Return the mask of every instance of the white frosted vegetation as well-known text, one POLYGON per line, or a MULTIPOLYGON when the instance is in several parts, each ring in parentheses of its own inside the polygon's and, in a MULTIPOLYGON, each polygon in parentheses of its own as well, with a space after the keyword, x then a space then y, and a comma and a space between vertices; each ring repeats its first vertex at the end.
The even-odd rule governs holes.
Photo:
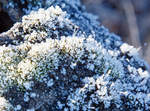
MULTIPOLYGON (((86 39, 87 38, 81 37, 63 37, 59 40, 47 39, 46 42, 38 43, 39 44, 24 43, 21 45, 4 47, 6 46, 1 46, 0 55, 1 55, 0 59, 1 71, 0 69, 1 76, 0 76, 2 81, 0 83, 1 88, 4 88, 15 84, 21 86, 19 85, 23 85, 26 89, 30 89, 30 83, 29 83, 33 78, 37 80, 41 81, 45 80, 42 78, 47 78, 46 83, 48 82, 48 86, 50 86, 53 84, 49 82, 53 82, 53 80, 49 80, 47 73, 52 70, 57 69, 58 69, 58 65, 60 61, 60 58, 71 58, 72 62, 72 63, 76 63, 80 62, 82 63, 86 63, 85 67, 90 70, 99 74, 104 73, 104 74, 109 72, 110 76, 114 77, 115 78, 119 78, 123 72, 123 68, 121 63, 113 57, 108 54, 106 50, 102 47, 100 43, 97 43, 94 39, 90 37, 86 39), (82 58, 85 58, 86 56, 86 60, 82 60, 82 58)), ((65 68, 63 68, 61 72, 65 75, 67 73, 65 68)), ((69 66, 72 68, 72 65, 69 66)))
POLYGON ((61 5, 65 6, 65 3, 70 4, 73 8, 77 8, 77 6, 81 5, 80 2, 80 0, 43 0, 45 1, 41 0, 36 1, 38 0, 19 0, 19 3, 21 4, 17 4, 15 0, 8 0, 8 5, 7 6, 8 8, 12 8, 19 7, 19 5, 26 5, 26 7, 22 7, 22 11, 26 14, 28 14, 32 11, 34 11, 32 10, 36 11, 40 8, 47 8, 51 6, 52 5, 54 4, 52 3, 62 2, 66 2, 61 5))
POLYGON ((146 91, 146 89, 148 88, 144 87, 142 89, 142 84, 137 85, 137 83, 136 82, 134 87, 134 84, 132 87, 131 83, 128 83, 128 84, 121 80, 124 78, 113 81, 111 81, 109 76, 108 74, 104 74, 100 76, 98 75, 96 75, 92 77, 87 77, 83 80, 85 84, 84 87, 80 88, 77 88, 75 92, 71 94, 68 98, 68 103, 67 103, 71 111, 76 110, 84 110, 82 111, 90 110, 94 109, 98 111, 102 110, 103 108, 108 110, 110 108, 115 107, 112 109, 116 109, 124 110, 124 107, 122 106, 126 105, 127 108, 132 109, 138 109, 142 111, 143 109, 148 110, 149 110, 149 104, 150 100, 149 93, 146 94, 146 93, 141 92, 141 89, 146 91), (133 93, 134 91, 132 90, 137 90, 138 94, 137 92, 136 94, 133 93), (138 89, 134 89, 138 86, 140 86, 139 88, 139 93, 138 91, 138 89))
MULTIPOLYGON (((67 35, 68 35, 75 30, 76 26, 72 24, 70 20, 66 17, 68 16, 65 11, 64 13, 59 6, 56 6, 55 8, 52 6, 46 10, 42 9, 39 9, 39 11, 33 11, 28 15, 23 16, 21 24, 20 22, 16 23, 14 27, 19 27, 15 29, 14 29, 12 33, 13 33, 14 38, 20 37, 18 38, 25 42, 32 42, 30 43, 40 42, 48 38, 60 39, 60 36, 67 35)), ((18 43, 17 39, 14 43, 18 43)))
POLYGON ((0 111, 11 111, 12 110, 12 106, 11 105, 4 97, 0 97, 0 111))
MULTIPOLYGON (((116 42, 118 49, 111 50, 106 48, 107 47, 96 41, 92 35, 87 37, 86 34, 81 34, 78 37, 74 32, 76 26, 68 19, 69 15, 65 12, 58 6, 54 7, 51 7, 46 10, 40 9, 36 12, 31 12, 31 14, 27 15, 22 18, 22 22, 16 23, 15 26, 19 26, 12 32, 14 38, 20 38, 13 41, 15 45, 0 46, 0 87, 1 95, 16 85, 17 91, 24 91, 23 96, 23 100, 24 104, 21 103, 14 106, 15 110, 21 109, 29 111, 33 111, 36 110, 36 107, 22 107, 26 103, 30 104, 30 100, 37 98, 43 98, 36 92, 32 92, 35 86, 36 82, 43 84, 55 94, 64 93, 59 95, 55 103, 48 103, 53 110, 75 111, 81 111, 79 110, 88 111, 95 110, 99 111, 104 110, 122 110, 126 109, 139 110, 150 110, 150 87, 148 84, 150 80, 149 77, 149 73, 141 68, 135 68, 137 67, 134 62, 134 56, 137 56, 137 51, 133 47, 126 44, 122 44, 121 42, 117 41, 116 42), (66 103, 63 102, 63 95, 64 95, 66 103), (125 57, 129 54, 130 58, 125 57)), ((105 45, 111 45, 111 39, 107 37, 105 45)), ((49 98, 45 99, 41 101, 45 101, 47 102, 49 98)), ((76 1, 72 7, 75 7, 76 1)), ((6 106, 4 103, 2 108, 6 106)), ((42 94, 46 92, 47 88, 42 94)), ((109 35, 108 31, 106 35, 109 35)), ((13 99, 18 99, 16 98, 10 98, 13 99)))

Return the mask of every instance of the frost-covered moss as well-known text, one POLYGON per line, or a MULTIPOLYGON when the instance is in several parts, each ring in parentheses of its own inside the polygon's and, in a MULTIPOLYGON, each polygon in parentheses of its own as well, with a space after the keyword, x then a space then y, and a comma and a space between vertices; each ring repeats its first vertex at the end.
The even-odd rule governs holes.
POLYGON ((0 97, 0 111, 12 111, 13 109, 12 105, 3 97, 0 97))
POLYGON ((70 35, 72 35, 76 29, 77 27, 73 24, 71 22, 67 17, 68 16, 65 11, 64 13, 59 6, 57 6, 54 8, 53 6, 47 9, 48 10, 41 9, 40 8, 38 12, 31 12, 31 14, 29 15, 24 16, 21 23, 16 23, 14 27, 18 27, 12 31, 13 37, 18 39, 13 43, 17 42, 16 43, 20 42, 18 40, 24 41, 25 42, 27 41, 32 43, 39 42, 46 40, 46 38, 60 39, 61 36, 70 35))
MULTIPOLYGON (((5 47, 6 46, 1 46, 1 52, 0 63, 1 67, 0 74, 1 72, 0 80, 1 78, 0 86, 1 90, 7 92, 7 89, 17 85, 18 90, 25 88, 25 90, 31 90, 34 85, 34 81, 38 81, 44 83, 49 87, 53 87, 57 81, 61 80, 62 75, 65 79, 70 79, 70 82, 74 81, 75 78, 77 79, 82 79, 87 76, 92 76, 95 74, 101 75, 104 74, 108 74, 111 80, 112 79, 113 80, 121 77, 124 72, 123 73, 123 68, 121 62, 119 62, 116 58, 111 56, 101 45, 101 44, 96 41, 92 38, 91 37, 87 38, 83 37, 63 37, 59 40, 47 39, 46 42, 31 44, 30 42, 15 46, 11 46, 5 47), (87 74, 83 75, 80 71, 75 73, 74 74, 74 70, 78 70, 78 67, 83 67, 79 70, 87 71, 87 73, 87 74), (71 76, 75 77, 72 81, 71 76), (88 74, 88 72, 92 72, 90 73, 88 74)), ((66 84, 67 81, 63 80, 62 83, 66 84)))
POLYGON ((83 80, 85 84, 84 85, 82 88, 77 88, 75 92, 73 94, 69 95, 67 105, 68 103, 69 108, 71 111, 76 110, 82 110, 84 111, 89 110, 93 110, 100 111, 105 109, 106 110, 120 110, 124 111, 126 109, 130 110, 131 109, 137 110, 137 109, 142 111, 143 109, 145 110, 149 110, 149 103, 150 101, 149 96, 150 95, 142 92, 138 92, 138 93, 133 92, 133 87, 130 83, 129 87, 127 84, 123 83, 123 81, 119 79, 113 82, 110 80, 108 75, 103 75, 101 76, 97 75, 96 75, 92 77, 87 77, 83 80))
MULTIPOLYGON (((8 0, 8 4, 7 7, 10 8, 20 7, 21 8, 21 12, 22 10, 25 14, 29 14, 31 11, 35 10, 34 11, 39 9, 40 8, 47 8, 53 4, 58 2, 56 1, 58 0, 17 0, 19 1, 12 0, 8 0)), ((65 0, 63 1, 59 0, 59 2, 63 2, 62 1, 72 5, 74 7, 78 7, 76 6, 80 5, 80 1, 78 0, 65 0)))
MULTIPOLYGON (((150 81, 149 74, 145 69, 144 63, 138 60, 136 49, 126 44, 123 44, 117 36, 109 33, 108 30, 103 27, 99 27, 98 24, 93 16, 84 12, 81 8, 79 1, 70 0, 73 2, 66 0, 56 0, 48 2, 53 5, 60 5, 55 7, 51 7, 47 9, 40 9, 36 12, 32 12, 28 15, 26 15, 22 18, 22 22, 16 23, 8 32, 10 39, 12 39, 12 43, 0 47, 0 95, 12 105, 15 111, 19 110, 26 111, 38 110, 55 111, 59 110, 70 111, 81 111, 79 110, 87 111, 98 110, 96 111, 125 110, 150 110, 150 81), (130 50, 126 49, 127 46, 130 50)), ((30 2, 30 0, 25 1, 30 2)), ((39 2, 35 2, 35 4, 39 2)))
MULTIPOLYGON (((65 71, 69 70, 62 67, 64 66, 60 66, 58 65, 62 62, 69 61, 70 63, 65 65, 73 69, 77 66, 75 65, 79 64, 83 66, 82 67, 92 71, 92 72, 100 74, 104 74, 108 73, 114 78, 119 78, 123 73, 123 69, 122 65, 116 58, 111 56, 103 47, 92 38, 87 39, 83 37, 62 37, 61 40, 56 40, 48 39, 44 42, 37 44, 24 43, 24 44, 16 46, 12 46, 4 47, 6 46, 1 46, 0 54, 1 76, 1 82, 0 84, 1 88, 5 88, 9 86, 11 86, 15 84, 19 86, 22 85, 26 88, 26 82, 28 82, 32 80, 32 79, 36 79, 38 81, 43 81, 43 78, 47 78, 49 80, 49 78, 47 74, 49 72, 55 72, 55 70, 59 70, 58 66, 63 68, 62 72, 65 72, 62 74, 68 73, 70 73, 65 71), (66 61, 61 61, 63 59, 66 61)), ((49 81, 44 81, 47 83, 49 81)))

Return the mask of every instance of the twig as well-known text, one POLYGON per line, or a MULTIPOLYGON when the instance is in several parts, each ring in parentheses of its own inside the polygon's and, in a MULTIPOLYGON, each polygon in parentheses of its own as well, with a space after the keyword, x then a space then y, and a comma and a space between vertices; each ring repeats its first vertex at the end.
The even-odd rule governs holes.
MULTIPOLYGON (((132 3, 131 0, 121 0, 122 5, 126 15, 128 24, 130 37, 132 45, 133 45, 138 48, 139 47, 141 47, 140 39, 139 30, 137 23, 137 21, 134 8, 132 3)), ((140 55, 142 55, 142 50, 139 51, 140 55)))

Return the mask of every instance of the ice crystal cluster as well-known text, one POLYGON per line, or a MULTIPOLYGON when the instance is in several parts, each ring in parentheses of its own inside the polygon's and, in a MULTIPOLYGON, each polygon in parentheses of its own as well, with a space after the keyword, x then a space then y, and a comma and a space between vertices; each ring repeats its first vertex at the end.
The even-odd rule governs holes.
MULTIPOLYGON (((76 28, 76 26, 72 24, 70 20, 68 20, 66 12, 64 12, 57 6, 54 8, 53 6, 47 9, 48 10, 41 9, 40 8, 38 12, 31 12, 31 14, 29 15, 24 16, 22 19, 22 23, 16 23, 14 27, 19 27, 13 30, 13 36, 20 38, 18 39, 25 42, 33 42, 31 43, 40 42, 46 40, 46 38, 49 38, 60 39, 61 36, 70 35, 72 35, 74 31, 76 28)), ((17 42, 17 43, 19 42, 15 41, 13 42, 17 42)))
MULTIPOLYGON (((0 47, 0 111, 76 111, 121 111, 129 110, 133 111, 137 110, 142 111, 146 111, 150 110, 150 79, 149 74, 146 69, 145 64, 138 56, 137 49, 125 43, 122 43, 119 37, 113 34, 109 33, 109 31, 102 26, 99 26, 94 16, 85 12, 79 1, 70 0, 53 0, 49 2, 50 7, 46 9, 40 9, 37 11, 33 11, 28 15, 23 16, 22 21, 15 24, 9 31, 5 33, 13 42, 5 42, 7 43, 0 47)), ((38 8, 38 2, 34 2, 35 5, 31 6, 33 8, 38 8)), ((26 0, 26 2, 32 2, 32 0, 26 0)), ((48 7, 48 2, 47 4, 44 8, 48 7)))

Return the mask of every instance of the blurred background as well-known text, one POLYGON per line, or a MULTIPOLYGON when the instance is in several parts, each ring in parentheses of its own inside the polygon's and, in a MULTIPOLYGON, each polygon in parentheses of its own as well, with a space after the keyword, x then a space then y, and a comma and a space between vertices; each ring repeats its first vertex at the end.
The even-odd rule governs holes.
POLYGON ((140 47, 141 49, 139 52, 142 57, 150 64, 150 0, 81 0, 82 2, 85 6, 88 12, 92 13, 98 16, 98 20, 101 21, 99 22, 110 30, 110 32, 114 32, 116 34, 121 36, 123 41, 138 48, 140 47))

